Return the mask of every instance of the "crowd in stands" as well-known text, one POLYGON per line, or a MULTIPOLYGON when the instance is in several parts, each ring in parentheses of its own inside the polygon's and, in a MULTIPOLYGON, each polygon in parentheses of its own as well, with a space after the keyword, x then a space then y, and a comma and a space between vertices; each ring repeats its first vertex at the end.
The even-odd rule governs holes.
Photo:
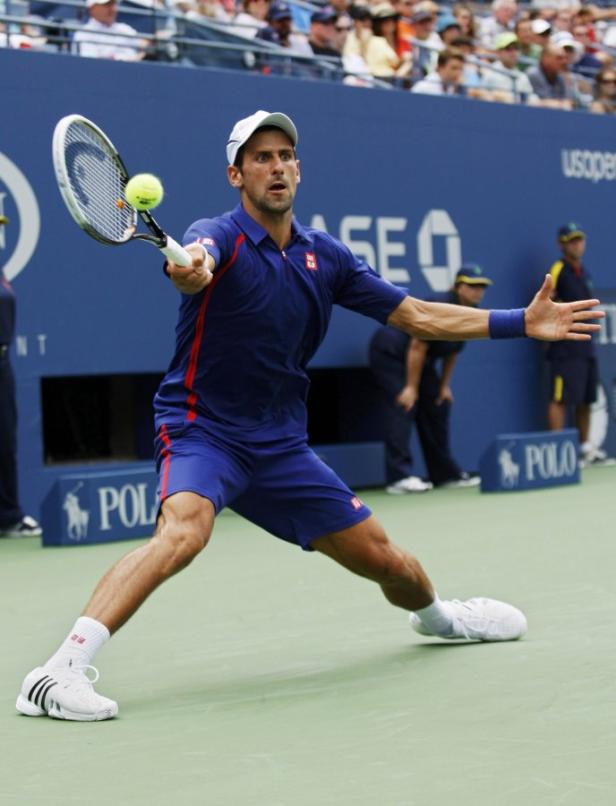
MULTIPOLYGON (((244 59, 245 67, 266 73, 335 78, 355 86, 396 88, 418 94, 464 96, 485 100, 569 109, 579 108, 610 115, 616 111, 616 8, 581 4, 576 0, 533 0, 524 6, 513 0, 495 0, 489 5, 461 2, 447 5, 425 0, 331 0, 327 6, 316 0, 138 0, 119 6, 117 0, 85 0, 66 6, 46 0, 0 0, 0 46, 47 50, 64 49, 82 56, 128 60, 157 59, 190 61, 190 52, 181 50, 182 36, 199 36, 199 26, 207 27, 209 43, 220 37, 229 48, 254 50, 251 60, 244 59), (156 25, 145 30, 141 22, 152 19, 145 11, 156 12, 156 25), (65 21, 62 34, 51 25, 65 21), (130 8, 135 16, 125 21, 130 8), (188 33, 182 25, 194 24, 188 33)), ((206 56, 198 64, 209 64, 206 56)))

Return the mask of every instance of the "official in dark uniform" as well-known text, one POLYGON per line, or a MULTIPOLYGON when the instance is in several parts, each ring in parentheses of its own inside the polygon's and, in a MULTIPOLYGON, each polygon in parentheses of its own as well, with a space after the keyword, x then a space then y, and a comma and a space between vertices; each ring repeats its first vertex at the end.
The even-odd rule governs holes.
MULTIPOLYGON (((15 318, 15 298, 13 290, 0 267, 0 538, 11 537, 37 536, 41 534, 41 529, 37 522, 29 516, 25 516, 18 503, 17 470, 17 443, 16 439, 17 425, 17 411, 15 395, 15 380, 9 358, 9 348, 14 336, 15 318)), ((5 216, 0 216, 0 226, 5 226, 8 222, 5 216)))
MULTIPOLYGON (((598 372, 593 341, 550 343, 546 353, 550 371, 550 400, 548 406, 548 426, 550 430, 561 430, 566 426, 568 410, 573 407, 576 428, 579 433, 581 460, 587 464, 599 464, 607 461, 606 453, 590 441, 590 423, 591 407, 597 396, 598 372)), ((572 222, 558 229, 558 242, 563 256, 550 267, 554 290, 553 298, 561 303, 589 298, 592 294, 592 280, 582 263, 586 247, 586 236, 579 224, 572 222)))
MULTIPOLYGON (((408 335, 391 327, 383 327, 376 331, 370 343, 370 365, 376 380, 383 393, 387 492, 394 494, 425 492, 436 486, 466 487, 478 485, 479 477, 463 472, 451 454, 449 435, 450 412, 453 401, 450 385, 451 376, 459 353, 464 348, 464 342, 440 341, 425 341, 408 335), (427 481, 413 474, 413 463, 410 446, 413 423, 415 423, 429 477, 427 481)), ((464 264, 456 275, 454 286, 449 291, 431 296, 428 300, 476 307, 480 304, 486 289, 492 283, 477 264, 464 264)))

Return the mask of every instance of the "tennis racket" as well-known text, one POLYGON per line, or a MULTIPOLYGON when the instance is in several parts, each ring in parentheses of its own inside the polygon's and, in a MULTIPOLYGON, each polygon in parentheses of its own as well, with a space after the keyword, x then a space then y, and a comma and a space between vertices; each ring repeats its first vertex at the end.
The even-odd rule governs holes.
POLYGON ((57 180, 62 197, 71 215, 80 228, 99 242, 114 246, 124 244, 132 240, 142 240, 153 244, 168 258, 178 265, 187 266, 193 263, 189 253, 161 229, 149 211, 138 211, 128 203, 124 195, 124 189, 130 177, 118 152, 104 132, 88 119, 80 115, 74 114, 62 118, 55 127, 52 146, 53 161, 57 180), (144 233, 136 232, 139 217, 150 232, 144 233))

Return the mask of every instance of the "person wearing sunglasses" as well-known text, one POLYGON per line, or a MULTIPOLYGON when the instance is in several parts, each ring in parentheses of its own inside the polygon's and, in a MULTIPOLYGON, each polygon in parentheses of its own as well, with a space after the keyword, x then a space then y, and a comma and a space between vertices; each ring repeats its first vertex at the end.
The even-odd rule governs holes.
POLYGON ((616 70, 605 67, 596 76, 594 91, 594 100, 591 105, 590 112, 601 114, 616 114, 616 70))

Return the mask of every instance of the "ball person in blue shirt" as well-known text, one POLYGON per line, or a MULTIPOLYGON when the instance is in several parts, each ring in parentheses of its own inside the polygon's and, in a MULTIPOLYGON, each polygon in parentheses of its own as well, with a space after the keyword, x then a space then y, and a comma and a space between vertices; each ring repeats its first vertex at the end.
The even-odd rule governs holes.
POLYGON ((194 259, 191 267, 168 264, 167 273, 182 294, 174 355, 155 400, 160 509, 154 538, 119 561, 100 581, 84 611, 54 656, 26 676, 16 706, 22 714, 86 721, 109 719, 119 712, 116 702, 97 693, 85 672, 98 650, 161 583, 188 565, 207 545, 218 513, 227 506, 279 538, 326 555, 350 571, 378 584, 391 604, 410 613, 411 623, 418 633, 450 639, 514 640, 526 632, 526 618, 515 606, 480 597, 463 602, 442 601, 416 558, 391 542, 375 516, 308 447, 306 431, 307 364, 324 337, 334 302, 422 338, 451 340, 527 336, 543 339, 585 340, 598 325, 594 324, 596 299, 559 305, 551 301, 551 280, 549 276, 527 309, 492 311, 417 300, 385 281, 331 235, 300 225, 291 211, 300 175, 297 128, 285 114, 260 111, 236 123, 227 144, 228 180, 239 193, 240 203, 231 213, 191 224, 183 241, 194 259))

